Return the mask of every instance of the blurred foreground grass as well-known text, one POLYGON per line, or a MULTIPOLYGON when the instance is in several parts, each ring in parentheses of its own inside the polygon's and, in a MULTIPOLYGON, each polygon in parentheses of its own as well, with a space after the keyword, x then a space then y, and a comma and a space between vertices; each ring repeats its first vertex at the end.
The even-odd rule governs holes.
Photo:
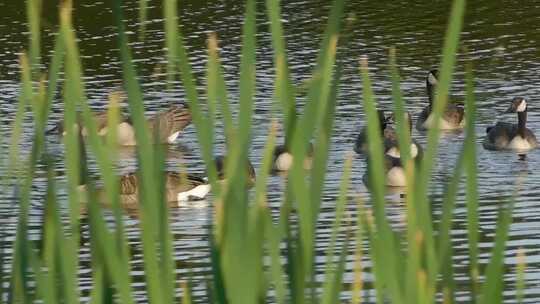
MULTIPOLYGON (((435 127, 429 131, 425 157, 418 167, 408 159, 408 149, 400 149, 407 172, 405 231, 394 231, 385 215, 383 162, 375 99, 371 88, 367 58, 361 59, 359 69, 363 82, 363 104, 367 119, 371 167, 380 169, 370 170, 371 202, 358 201, 358 219, 344 219, 351 168, 351 158, 345 161, 322 285, 315 281, 316 226, 321 204, 341 72, 336 60, 341 41, 344 0, 334 0, 315 66, 305 92, 308 100, 302 110, 297 107, 298 90, 290 74, 278 0, 266 0, 264 8, 271 28, 275 74, 275 109, 283 119, 286 142, 295 160, 288 177, 278 220, 273 220, 266 202, 266 184, 277 136, 276 122, 269 131, 253 194, 245 190, 246 170, 241 170, 250 146, 255 87, 256 9, 262 8, 253 0, 246 0, 243 25, 238 108, 231 108, 219 56, 217 36, 209 35, 205 95, 198 91, 179 26, 176 0, 163 0, 169 84, 181 80, 193 118, 201 151, 212 186, 214 215, 209 235, 211 274, 207 283, 208 303, 259 303, 271 300, 280 303, 338 303, 344 290, 350 294, 354 303, 361 303, 366 271, 372 272, 377 303, 455 303, 456 280, 453 274, 451 226, 458 184, 462 176, 466 176, 469 264, 470 302, 501 303, 503 293, 503 258, 512 208, 501 212, 489 264, 482 270, 478 264, 478 229, 475 136, 475 110, 472 63, 467 66, 466 138, 452 178, 447 186, 440 223, 434 225, 428 193, 440 131, 435 127), (213 157, 214 134, 217 117, 222 117, 227 139, 226 184, 218 183, 213 157), (306 173, 302 164, 312 142, 314 147, 313 168, 306 173), (347 254, 355 246, 354 269, 346 268, 347 254), (344 271, 354 271, 354 284, 343 284, 344 271), (361 262, 366 245, 372 262, 369 269, 361 262), (344 242, 337 243, 342 225, 349 225, 344 242)), ((92 277, 90 303, 138 303, 132 287, 130 250, 125 235, 117 187, 118 179, 113 170, 116 152, 114 132, 104 141, 99 137, 87 102, 82 65, 71 18, 71 2, 65 0, 60 8, 60 20, 53 54, 46 72, 40 61, 40 0, 27 0, 30 40, 28 52, 21 56, 21 87, 18 112, 13 124, 9 148, 9 165, 3 173, 3 193, 17 186, 19 209, 16 239, 13 243, 11 265, 0 269, 10 271, 9 282, 6 273, 0 273, 0 303, 79 303, 81 295, 78 286, 80 271, 79 259, 81 210, 86 208, 90 242, 92 277), (65 146, 69 219, 61 220, 61 208, 56 200, 57 186, 53 174, 54 163, 45 155, 46 144, 44 133, 50 107, 59 91, 62 96, 66 126, 74 125, 78 110, 89 133, 88 150, 95 156, 108 201, 112 202, 115 221, 114 229, 105 224, 92 179, 88 177, 78 134, 71 128, 66 128, 65 146), (43 206, 43 228, 40 246, 29 240, 28 227, 31 189, 37 162, 45 163, 48 170, 47 194, 43 206), (30 108, 35 130, 29 159, 20 160, 18 151, 23 119, 30 108), (88 188, 88 204, 82 207, 77 187, 84 183, 88 188), (14 164, 24 164, 24 171, 14 164)), ((179 287, 182 292, 182 303, 191 303, 189 278, 178 278, 175 269, 168 208, 163 199, 164 184, 160 173, 164 167, 163 147, 151 145, 149 130, 145 124, 142 91, 125 32, 122 0, 113 0, 117 25, 124 86, 136 132, 140 182, 140 227, 148 303, 174 303, 179 287)), ((465 8, 465 0, 454 0, 440 66, 440 79, 433 114, 440 117, 447 101, 465 8)), ((390 52, 389 67, 393 82, 393 97, 401 147, 409 147, 410 138, 402 115, 405 110, 401 96, 395 52, 390 52)), ((109 126, 118 123, 118 106, 109 107, 109 126)), ((146 20, 147 0, 139 0, 141 24, 146 20)), ((0 253, 0 260, 7 260, 4 248, 0 253)), ((519 273, 526 271, 522 264, 519 273)))

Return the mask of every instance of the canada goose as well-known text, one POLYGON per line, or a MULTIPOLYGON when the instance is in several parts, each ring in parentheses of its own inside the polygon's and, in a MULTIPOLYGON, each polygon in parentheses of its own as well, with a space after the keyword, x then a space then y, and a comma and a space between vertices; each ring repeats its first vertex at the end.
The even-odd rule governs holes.
MULTIPOLYGON (((210 183, 207 178, 196 174, 183 174, 176 172, 164 172, 164 176, 165 190, 164 197, 167 203, 172 206, 177 206, 184 202, 201 200, 205 199, 211 189, 210 183)), ((136 209, 139 205, 139 199, 140 183, 138 173, 130 173, 119 177, 119 187, 120 203, 123 209, 136 209)), ((255 181, 255 171, 251 163, 247 159, 246 168, 247 169, 246 176, 246 187, 252 187, 255 181)), ((219 181, 223 181, 225 177, 224 168, 224 157, 218 156, 215 161, 219 181)), ((109 201, 103 188, 97 187, 97 198, 99 202, 105 205, 110 205, 109 201)), ((78 191, 85 196, 87 177, 81 175, 81 184, 78 191)))
MULTIPOLYGON (((272 172, 276 173, 277 172, 286 172, 292 168, 293 162, 293 156, 289 149, 284 145, 280 145, 275 148, 273 153, 272 172)), ((304 161, 303 167, 307 170, 311 169, 312 165, 313 149, 313 145, 309 142, 307 153, 305 156, 304 161)))
MULTIPOLYGON (((397 131, 391 126, 396 126, 395 114, 393 113, 386 119, 387 123, 387 127, 385 130, 385 136, 383 144, 384 148, 385 154, 396 158, 400 158, 398 138, 397 131)), ((404 114, 405 118, 405 122, 408 126, 409 132, 409 136, 412 136, 412 118, 409 112, 407 110, 404 114)), ((421 148, 420 144, 416 140, 412 139, 411 143, 421 148)))
MULTIPOLYGON (((355 142, 354 151, 359 154, 368 154, 368 139, 367 132, 368 134, 367 126, 364 126, 360 132, 355 142)), ((383 110, 378 110, 377 112, 378 116, 379 124, 381 132, 384 138, 395 136, 395 132, 391 131, 387 127, 388 123, 387 119, 383 110)))
MULTIPOLYGON (((403 166, 399 152, 399 150, 396 150, 397 144, 387 145, 393 148, 386 150, 383 161, 384 170, 385 178, 385 186, 390 187, 406 187, 406 173, 403 166)), ((418 143, 413 141, 410 147, 410 158, 418 165, 423 156, 423 152, 422 148, 418 143)), ((363 177, 363 181, 365 185, 369 187, 369 173, 371 169, 371 165, 368 159, 368 164, 366 172, 363 177)))
MULTIPOLYGON (((416 126, 419 131, 429 129, 432 125, 432 118, 431 114, 433 106, 435 87, 438 83, 438 70, 430 70, 426 78, 426 87, 429 103, 427 107, 422 110, 418 117, 416 126)), ((464 107, 461 103, 448 102, 446 108, 442 114, 440 123, 439 125, 441 130, 452 130, 464 128, 464 107)))
MULTIPOLYGON (((159 112, 147 121, 149 127, 151 132, 151 136, 155 136, 154 143, 169 144, 174 142, 184 128, 190 124, 192 118, 189 109, 184 105, 180 106, 174 105, 166 110, 159 112)), ((124 146, 133 146, 137 145, 135 135, 135 131, 131 117, 120 116, 120 122, 117 127, 117 140, 119 145, 124 146)), ((107 111, 94 113, 93 115, 97 130, 98 135, 104 136, 108 133, 107 116, 107 111)), ((64 122, 62 121, 57 123, 55 127, 47 131, 48 134, 54 132, 65 135, 64 122)), ((82 127, 81 132, 85 138, 88 134, 86 128, 82 127)), ((81 126, 82 122, 80 115, 78 115, 77 122, 77 126, 81 126)))
POLYGON ((536 137, 530 129, 526 128, 527 112, 527 101, 521 97, 517 97, 512 100, 511 106, 504 113, 517 113, 518 119, 518 123, 514 124, 503 122, 498 122, 493 126, 486 128, 486 136, 483 143, 484 148, 490 150, 510 150, 525 151, 538 147, 538 142, 536 137))

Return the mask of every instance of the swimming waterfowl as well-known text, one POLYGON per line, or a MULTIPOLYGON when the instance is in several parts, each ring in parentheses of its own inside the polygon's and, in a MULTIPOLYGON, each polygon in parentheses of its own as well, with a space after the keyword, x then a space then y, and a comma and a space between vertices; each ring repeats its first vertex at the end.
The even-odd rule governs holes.
MULTIPOLYGON (((354 151, 359 154, 368 154, 368 139, 367 132, 368 134, 367 126, 364 126, 360 132, 355 142, 354 151)), ((388 124, 387 119, 383 110, 378 110, 377 112, 381 133, 383 136, 383 138, 391 138, 395 137, 395 131, 387 128, 388 124)))
MULTIPOLYGON (((147 120, 147 122, 155 143, 170 144, 174 142, 184 128, 189 125, 192 119, 189 109, 184 105, 174 105, 169 108, 156 114, 151 118, 147 120)), ((117 140, 119 145, 124 146, 137 146, 132 118, 121 115, 117 129, 117 140)), ((98 135, 105 136, 108 131, 107 111, 103 111, 92 114, 97 128, 98 135)), ((54 132, 65 135, 64 122, 61 121, 52 129, 46 133, 54 132)), ((85 127, 81 127, 81 134, 85 137, 89 134, 85 127)), ((82 126, 82 117, 78 114, 77 122, 77 126, 82 126)))
MULTIPOLYGON (((416 126, 418 130, 425 130, 431 127, 433 123, 431 114, 433 107, 435 88, 438 83, 438 70, 430 70, 426 78, 426 87, 429 103, 427 107, 422 110, 418 117, 416 126)), ((446 108, 442 114, 440 123, 439 125, 441 130, 452 130, 464 128, 464 108, 462 104, 453 102, 448 102, 446 108)))
MULTIPOLYGON (((212 188, 207 178, 196 174, 184 174, 176 172, 164 172, 164 177, 165 189, 164 198, 169 205, 176 206, 184 202, 201 200, 205 199, 212 188)), ((135 209, 139 207, 139 192, 141 187, 139 177, 137 173, 130 173, 119 177, 119 187, 120 203, 123 209, 135 209)), ((215 162, 219 181, 221 182, 225 179, 224 166, 224 156, 217 156, 215 162)), ((255 181, 255 171, 248 159, 246 164, 247 176, 246 186, 251 187, 255 181)), ((109 205, 109 201, 103 188, 97 187, 97 193, 98 201, 105 205, 109 205)), ((82 177, 79 192, 86 192, 86 177, 82 177)))
MULTIPOLYGON (((280 145, 275 148, 273 153, 272 172, 285 172, 291 169, 293 164, 293 156, 289 149, 288 149, 286 145, 280 145)), ((303 167, 307 170, 311 169, 312 165, 313 151, 313 146, 310 142, 308 148, 304 161, 303 167)))
POLYGON ((519 123, 515 124, 504 122, 498 122, 493 126, 486 128, 486 136, 483 143, 484 148, 490 150, 508 150, 525 151, 539 147, 538 146, 538 142, 534 133, 526 127, 528 105, 526 99, 521 97, 517 97, 512 100, 511 104, 505 113, 517 113, 519 123))
MULTIPOLYGON (((396 158, 400 158, 398 138, 397 131, 393 128, 396 126, 395 113, 391 113, 386 120, 387 122, 387 126, 385 130, 385 137, 383 142, 385 154, 392 156, 396 158)), ((409 132, 409 136, 412 136, 412 118, 409 112, 405 110, 404 114, 405 118, 405 124, 408 125, 409 132)), ((421 147, 417 141, 411 138, 411 143, 417 147, 421 147)))
MULTIPOLYGON (((396 151, 397 144, 394 143, 390 145, 385 145, 393 148, 390 149, 386 149, 383 161, 385 180, 385 186, 390 187, 406 187, 406 173, 404 169, 398 147, 396 151)), ((418 143, 413 141, 410 146, 410 158, 418 165, 423 156, 423 152, 422 148, 418 143)), ((363 181, 366 186, 369 186, 369 173, 371 169, 370 161, 368 159, 368 164, 366 172, 363 177, 363 181)))

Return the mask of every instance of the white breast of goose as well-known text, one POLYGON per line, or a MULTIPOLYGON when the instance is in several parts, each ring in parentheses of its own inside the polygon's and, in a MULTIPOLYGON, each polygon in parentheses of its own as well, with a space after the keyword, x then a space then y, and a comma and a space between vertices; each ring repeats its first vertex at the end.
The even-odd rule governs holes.
MULTIPOLYGON (((449 122, 443 118, 442 117, 439 121, 439 129, 444 130, 450 130, 457 129, 462 127, 464 122, 463 121, 458 125, 453 124, 449 122)), ((423 125, 425 128, 429 128, 433 127, 433 120, 434 115, 432 113, 426 120, 423 125)))
POLYGON ((177 198, 178 204, 192 200, 201 200, 205 198, 210 191, 212 187, 208 184, 203 184, 197 186, 190 190, 178 193, 177 198))
POLYGON ((287 171, 292 167, 293 161, 293 157, 290 153, 286 152, 283 152, 285 153, 281 153, 276 159, 275 162, 275 166, 277 170, 282 171, 287 171))
POLYGON ((404 169, 401 167, 392 167, 387 173, 386 184, 387 186, 398 187, 402 187, 406 186, 406 175, 404 169))
POLYGON ((507 149, 518 150, 529 150, 533 148, 534 148, 534 146, 530 144, 530 143, 527 139, 517 135, 510 141, 507 147, 509 148, 507 149))
POLYGON ((134 146, 136 145, 135 134, 133 126, 126 122, 121 122, 123 123, 118 124, 117 131, 117 140, 120 145, 130 146, 134 146))
MULTIPOLYGON (((391 148, 386 152, 386 155, 396 158, 400 158, 400 152, 399 147, 395 146, 391 148)), ((418 148, 416 144, 415 143, 411 143, 410 150, 410 156, 411 158, 415 158, 418 154, 418 148)))

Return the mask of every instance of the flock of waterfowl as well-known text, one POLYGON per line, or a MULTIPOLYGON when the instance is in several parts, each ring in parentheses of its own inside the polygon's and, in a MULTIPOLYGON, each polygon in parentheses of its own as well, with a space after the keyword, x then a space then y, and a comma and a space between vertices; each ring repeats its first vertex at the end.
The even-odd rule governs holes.
MULTIPOLYGON (((517 113, 519 123, 498 122, 494 125, 486 128, 486 135, 483 142, 484 148, 490 150, 510 150, 522 153, 538 147, 538 140, 532 131, 526 127, 527 113, 527 101, 521 97, 515 97, 505 113, 517 113)), ((397 137, 393 115, 385 116, 384 111, 378 110, 378 117, 383 144, 386 181, 386 186, 393 187, 402 187, 406 185, 405 172, 400 157, 397 137)), ((428 98, 428 105, 418 114, 416 125, 417 130, 424 131, 434 126, 432 111, 433 105, 435 88, 438 82, 438 70, 431 70, 426 77, 426 86, 428 98)), ((455 130, 463 128, 465 124, 465 112, 463 103, 449 101, 441 116, 438 127, 442 130, 455 130)), ((367 129, 365 126, 356 139, 354 150, 361 155, 368 155, 367 129)), ((413 138, 410 149, 410 157, 417 162, 422 159, 422 147, 413 138)), ((405 119, 409 126, 409 134, 412 134, 412 120, 410 115, 407 111, 405 119)), ((367 186, 367 171, 364 177, 364 182, 367 186)), ((368 172, 370 169, 369 160, 367 164, 368 172)))
MULTIPOLYGON (((526 127, 527 111, 527 102, 524 98, 516 97, 512 101, 506 113, 518 113, 518 124, 499 122, 487 128, 483 146, 490 150, 513 150, 522 152, 538 147, 538 142, 533 132, 526 127)), ((395 126, 395 118, 393 114, 386 116, 383 110, 378 110, 378 119, 380 124, 384 153, 384 162, 386 179, 386 186, 395 187, 405 187, 405 174, 401 160, 395 126)), ((171 144, 176 140, 185 127, 191 123, 192 118, 189 108, 184 105, 174 105, 148 119, 147 124, 151 130, 150 134, 159 134, 152 141, 161 144, 171 144)), ((184 201, 204 199, 211 189, 207 179, 201 176, 193 174, 180 174, 176 172, 164 172, 165 178, 166 200, 173 205, 184 201)), ((421 131, 431 128, 434 124, 432 112, 435 88, 438 82, 438 73, 435 69, 427 74, 426 81, 428 105, 417 115, 416 128, 421 131)), ((441 130, 456 130, 464 127, 465 117, 464 104, 450 101, 441 116, 439 126, 441 130)), ((119 190, 123 206, 127 208, 134 208, 138 205, 139 181, 137 173, 120 176, 119 190)), ((130 118, 122 116, 116 128, 118 144, 122 146, 137 146, 134 127, 130 118)), ((272 170, 276 172, 289 170, 293 162, 293 158, 286 146, 282 145, 275 148, 272 170)), ((368 147, 367 130, 365 126, 359 134, 354 145, 354 149, 358 154, 367 156, 368 147)), ((94 113, 94 118, 98 134, 103 137, 109 130, 107 123, 107 112, 94 113)), ((417 162, 422 159, 422 147, 416 140, 412 139, 410 149, 410 158, 417 162)), ((224 157, 218 156, 215 161, 219 179, 224 179, 224 157)), ((248 159, 246 165, 248 184, 252 185, 255 179, 255 171, 248 159)), ((310 144, 304 166, 308 170, 311 166, 311 158, 314 148, 310 144)), ((81 125, 79 116, 77 129, 82 142, 88 131, 81 125)), ((51 131, 61 134, 65 134, 63 123, 59 122, 51 131)), ((407 111, 405 119, 411 135, 413 123, 411 116, 407 111)), ((81 189, 85 189, 86 175, 81 180, 81 189)), ((86 160, 86 154, 83 146, 82 150, 82 157, 86 160)), ((364 182, 367 186, 367 172, 364 176, 364 182)), ((368 161, 367 170, 371 169, 368 161)))

